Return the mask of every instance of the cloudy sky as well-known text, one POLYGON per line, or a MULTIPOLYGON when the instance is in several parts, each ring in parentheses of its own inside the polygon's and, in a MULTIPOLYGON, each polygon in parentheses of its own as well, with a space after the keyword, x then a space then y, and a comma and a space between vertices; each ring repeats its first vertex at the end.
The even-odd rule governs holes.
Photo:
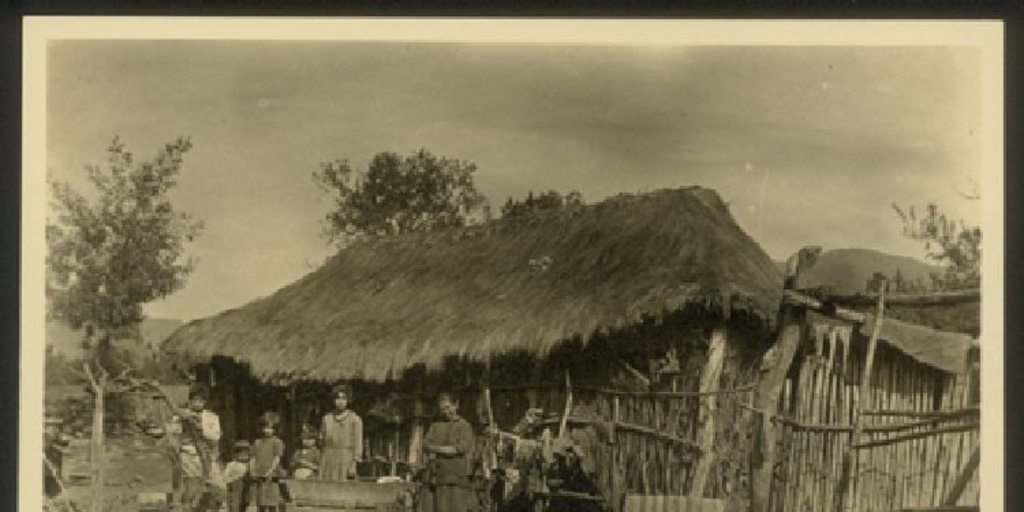
POLYGON ((80 41, 50 43, 47 71, 47 167, 53 177, 84 187, 85 165, 105 162, 105 149, 116 134, 142 159, 179 135, 191 135, 195 148, 188 154, 175 198, 178 206, 206 222, 205 232, 190 250, 200 263, 185 289, 147 309, 152 317, 188 319, 205 316, 269 294, 313 269, 330 251, 318 234, 327 205, 310 176, 321 161, 344 157, 362 166, 379 150, 407 153, 420 148, 478 163, 478 185, 495 206, 533 190, 579 190, 589 202, 615 194, 697 184, 718 190, 741 225, 777 260, 806 244, 820 244, 827 248, 862 247, 921 257, 918 245, 903 239, 890 203, 919 204, 932 200, 969 222, 979 222, 979 205, 957 195, 979 179, 979 57, 973 49, 933 47, 772 47, 562 46, 494 44, 80 41))

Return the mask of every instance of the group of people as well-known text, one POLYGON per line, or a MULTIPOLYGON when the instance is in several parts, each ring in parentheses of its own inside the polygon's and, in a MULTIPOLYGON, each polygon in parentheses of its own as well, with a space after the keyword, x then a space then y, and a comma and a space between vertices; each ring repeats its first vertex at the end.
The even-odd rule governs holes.
POLYGON ((293 455, 289 465, 284 462, 285 444, 278 435, 279 417, 274 411, 269 411, 261 415, 259 425, 260 437, 252 441, 240 440, 235 443, 231 460, 221 468, 216 456, 221 434, 219 419, 216 414, 206 408, 207 394, 203 387, 195 387, 190 393, 188 409, 181 411, 182 437, 178 457, 181 477, 180 486, 181 503, 189 510, 209 510, 219 508, 218 490, 225 491, 228 512, 242 512, 253 504, 258 512, 277 512, 291 499, 282 480, 286 478, 343 481, 354 479, 356 475, 356 462, 362 458, 362 419, 348 407, 352 396, 351 386, 339 385, 332 391, 334 410, 324 416, 319 429, 303 428, 301 447, 293 455))
MULTIPOLYGON (((278 415, 268 411, 260 417, 260 437, 252 441, 240 440, 234 444, 232 460, 221 467, 216 456, 221 433, 218 416, 206 408, 207 395, 205 389, 196 386, 190 393, 189 408, 181 413, 183 428, 180 456, 182 503, 190 510, 211 510, 219 507, 209 499, 212 489, 223 489, 229 512, 242 512, 255 505, 257 512, 276 512, 282 510, 291 497, 282 481, 286 478, 342 482, 356 478, 356 463, 362 458, 363 438, 362 420, 349 406, 353 392, 349 385, 338 385, 332 391, 334 409, 323 416, 319 429, 303 428, 302 446, 294 452, 289 465, 284 462, 285 444, 278 435, 278 415)), ((426 459, 424 469, 424 493, 419 501, 423 512, 468 512, 475 501, 471 480, 472 469, 469 457, 476 439, 472 426, 458 414, 458 401, 453 395, 442 393, 437 400, 441 420, 430 425, 423 439, 423 449, 426 459)))

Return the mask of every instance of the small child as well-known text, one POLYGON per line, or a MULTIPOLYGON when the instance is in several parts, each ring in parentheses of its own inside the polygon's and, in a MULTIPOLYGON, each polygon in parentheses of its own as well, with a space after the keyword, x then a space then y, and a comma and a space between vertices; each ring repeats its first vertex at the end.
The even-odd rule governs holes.
POLYGON ((250 456, 250 443, 246 440, 239 440, 234 445, 234 458, 226 465, 223 473, 224 481, 227 487, 228 501, 228 512, 244 512, 247 507, 247 489, 249 481, 248 477, 250 456))
POLYGON ((250 462, 249 472, 255 484, 251 488, 250 503, 255 503, 258 512, 277 512, 283 506, 284 500, 281 492, 279 479, 283 474, 280 462, 284 452, 284 442, 274 434, 278 423, 278 415, 272 412, 267 412, 261 418, 260 424, 263 437, 257 439, 253 445, 253 456, 250 462))
POLYGON ((293 477, 298 480, 314 479, 319 468, 320 460, 320 450, 316 447, 317 436, 317 432, 305 425, 302 434, 302 448, 295 453, 293 457, 292 464, 293 477))

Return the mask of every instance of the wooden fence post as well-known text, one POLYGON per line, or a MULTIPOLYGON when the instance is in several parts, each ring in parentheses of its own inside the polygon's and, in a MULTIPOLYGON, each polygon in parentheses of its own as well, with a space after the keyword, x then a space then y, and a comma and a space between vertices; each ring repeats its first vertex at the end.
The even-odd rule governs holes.
POLYGON ((857 450, 856 445, 862 430, 862 418, 861 411, 871 409, 870 379, 872 372, 877 341, 883 320, 885 295, 887 283, 883 282, 880 289, 872 333, 868 343, 867 352, 859 387, 859 401, 854 403, 852 418, 852 429, 849 439, 848 448, 843 461, 842 472, 837 487, 837 512, 843 512, 850 507, 852 494, 851 489, 857 464, 857 450))
MULTIPOLYGON (((690 496, 696 498, 703 497, 707 477, 714 459, 715 422, 716 398, 713 394, 700 397, 698 442, 701 450, 700 457, 695 468, 690 491, 690 496)), ((725 326, 717 326, 712 331, 707 361, 701 374, 699 391, 704 393, 717 391, 726 350, 727 336, 725 326)))
MULTIPOLYGON (((752 434, 755 441, 750 452, 750 512, 768 512, 775 455, 775 441, 772 429, 772 421, 777 411, 780 393, 802 337, 806 315, 805 309, 783 302, 780 308, 778 334, 774 345, 764 356, 758 381, 754 387, 753 400, 754 417, 752 434)), ((815 265, 821 252, 821 247, 804 247, 787 260, 784 290, 794 290, 802 288, 811 268, 815 265)))
POLYGON ((415 394, 414 405, 414 416, 410 435, 407 460, 410 465, 417 465, 420 461, 424 431, 423 418, 424 414, 423 393, 423 385, 417 385, 415 394))
POLYGON ((620 399, 618 395, 612 396, 612 425, 611 474, 611 507, 614 512, 619 512, 622 507, 622 496, 624 483, 620 477, 620 473, 621 467, 617 456, 621 449, 617 426, 620 419, 620 399))
POLYGON ((754 391, 753 407, 755 416, 753 437, 755 441, 751 449, 750 459, 750 512, 768 512, 775 455, 775 442, 772 425, 772 421, 777 412, 779 396, 788 372, 800 343, 805 316, 803 312, 789 306, 783 306, 782 325, 779 336, 774 346, 765 357, 762 367, 761 375, 754 391))

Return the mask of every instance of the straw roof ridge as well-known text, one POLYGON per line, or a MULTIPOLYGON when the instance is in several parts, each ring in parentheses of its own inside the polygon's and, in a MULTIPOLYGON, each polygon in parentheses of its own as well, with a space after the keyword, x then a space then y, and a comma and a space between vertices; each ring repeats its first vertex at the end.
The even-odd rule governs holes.
POLYGON ((417 363, 436 368, 449 355, 478 361, 521 349, 542 357, 567 339, 587 340, 595 333, 617 330, 651 316, 659 317, 697 303, 716 309, 723 300, 770 323, 776 314, 783 276, 762 249, 740 229, 717 193, 707 188, 691 187, 636 194, 621 194, 601 202, 461 228, 361 240, 339 251, 318 269, 269 296, 184 326, 172 335, 164 347, 202 357, 225 356, 249 363, 258 376, 294 375, 324 380, 346 378, 385 379, 417 363))

